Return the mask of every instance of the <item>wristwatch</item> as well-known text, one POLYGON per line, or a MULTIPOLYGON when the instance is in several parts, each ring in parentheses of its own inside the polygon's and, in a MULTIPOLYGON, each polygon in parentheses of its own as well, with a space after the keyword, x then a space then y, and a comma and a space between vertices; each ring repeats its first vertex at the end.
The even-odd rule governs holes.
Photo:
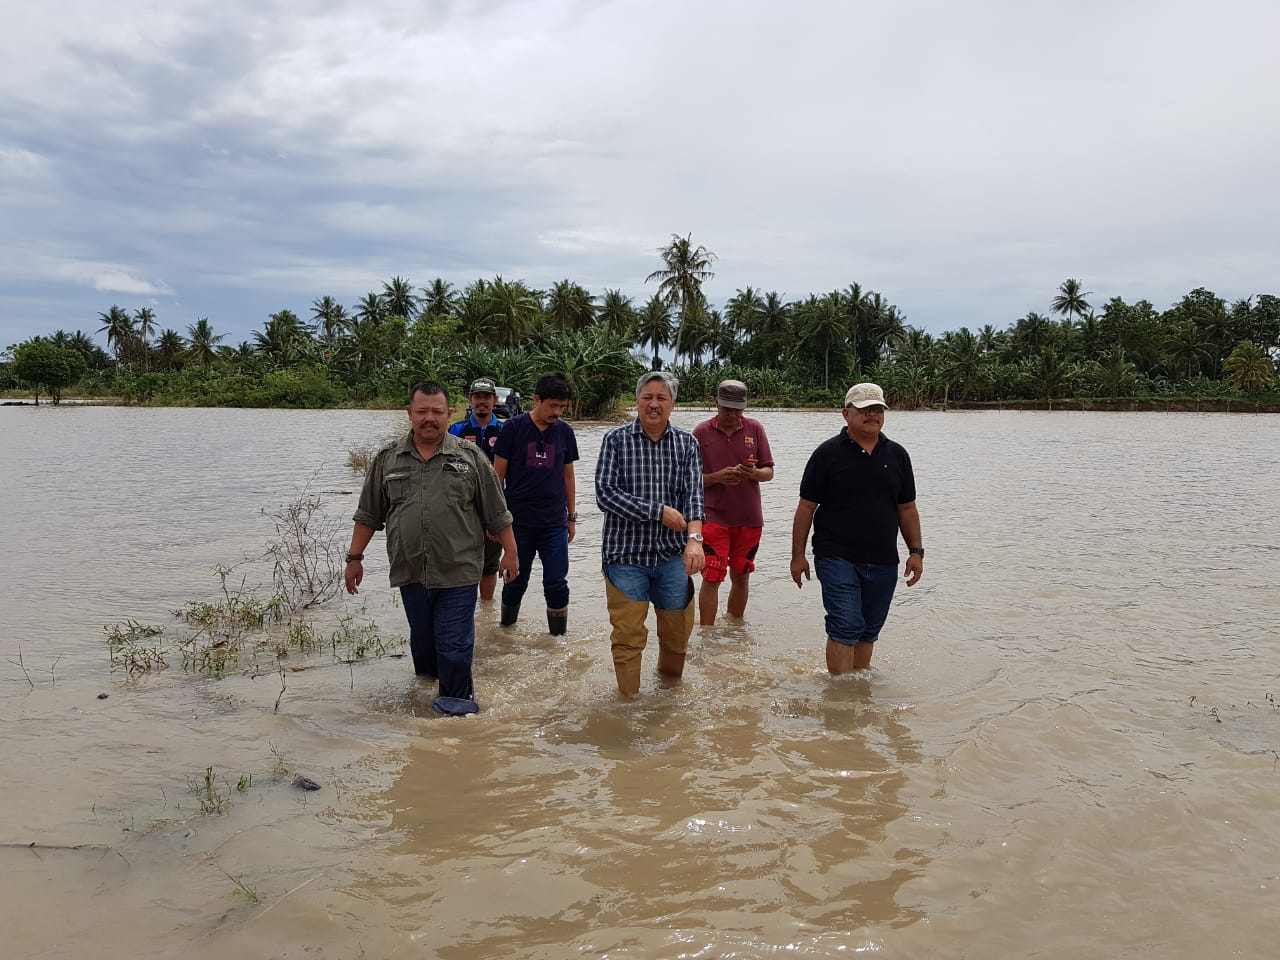
POLYGON ((701 544, 704 542, 704 538, 703 534, 699 532, 700 533, 693 533, 689 535, 688 540, 694 542, 701 544))
POLYGON ((924 547, 910 547, 909 550, 909 554, 916 555, 923 557, 925 553, 924 547))

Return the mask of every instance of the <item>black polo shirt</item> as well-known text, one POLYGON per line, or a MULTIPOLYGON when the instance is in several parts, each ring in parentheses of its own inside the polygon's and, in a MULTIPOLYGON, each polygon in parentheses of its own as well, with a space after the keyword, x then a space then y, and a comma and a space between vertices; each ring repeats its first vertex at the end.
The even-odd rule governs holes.
POLYGON ((898 562, 897 544, 899 531, 898 505, 912 502, 917 499, 913 471, 907 450, 881 433, 873 452, 868 454, 842 430, 840 434, 820 444, 810 457, 802 476, 799 497, 820 504, 815 512, 812 544, 814 557, 842 557, 853 562, 894 564, 898 562))

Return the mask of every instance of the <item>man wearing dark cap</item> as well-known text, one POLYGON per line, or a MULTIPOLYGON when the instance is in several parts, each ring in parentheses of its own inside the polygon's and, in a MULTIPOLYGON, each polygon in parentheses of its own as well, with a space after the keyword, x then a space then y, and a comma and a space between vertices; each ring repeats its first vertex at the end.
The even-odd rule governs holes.
MULTIPOLYGON (((479 378, 471 384, 468 396, 471 412, 466 418, 450 426, 449 434, 477 445, 490 462, 494 463, 496 441, 506 421, 500 419, 493 413, 497 397, 495 382, 488 378, 479 378)), ((479 589, 480 600, 491 601, 495 594, 498 568, 502 551, 500 545, 492 540, 486 540, 484 566, 479 589)))
POLYGON ((848 389, 842 413, 847 428, 818 446, 807 463, 801 480, 799 503, 793 520, 791 574, 798 587, 811 575, 805 552, 809 533, 812 528, 814 564, 821 587, 825 613, 827 666, 831 675, 869 668, 875 643, 888 614, 897 582, 897 540, 900 532, 909 550, 904 573, 909 588, 922 577, 924 552, 912 465, 906 449, 881 433, 887 407, 882 389, 874 383, 860 383, 848 389))
POLYGON ((713 626, 718 610, 718 588, 728 574, 731 584, 727 605, 728 616, 743 618, 749 594, 749 580, 762 534, 763 518, 759 483, 774 479, 774 463, 765 431, 759 422, 744 415, 748 394, 746 385, 737 379, 721 381, 716 392, 717 415, 697 425, 692 432, 699 442, 703 459, 706 518, 703 528, 705 560, 699 597, 700 625, 713 626))

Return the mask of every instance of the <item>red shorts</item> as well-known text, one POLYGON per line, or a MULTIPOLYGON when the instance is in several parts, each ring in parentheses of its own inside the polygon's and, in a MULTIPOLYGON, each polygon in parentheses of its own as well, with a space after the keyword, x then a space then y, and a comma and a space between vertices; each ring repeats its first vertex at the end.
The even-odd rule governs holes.
POLYGON ((707 521, 703 526, 705 564, 703 574, 705 580, 716 583, 724 582, 728 568, 740 573, 749 573, 755 570, 754 560, 761 539, 762 527, 731 527, 707 521))

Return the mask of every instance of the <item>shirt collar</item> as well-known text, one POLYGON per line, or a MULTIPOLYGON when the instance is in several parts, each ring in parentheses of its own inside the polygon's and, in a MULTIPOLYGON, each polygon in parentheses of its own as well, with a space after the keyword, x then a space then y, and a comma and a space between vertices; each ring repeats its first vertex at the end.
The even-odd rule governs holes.
MULTIPOLYGON (((400 442, 396 450, 397 455, 406 454, 422 459, 414 442, 412 430, 410 430, 400 442)), ((462 441, 446 431, 438 452, 445 454, 457 454, 462 441)))
POLYGON ((719 424, 718 419, 718 415, 713 415, 710 419, 709 423, 711 427, 727 437, 732 436, 741 430, 745 428, 745 416, 739 419, 737 428, 731 432, 724 431, 719 424))
MULTIPOLYGON (((633 421, 631 428, 632 435, 642 435, 648 438, 648 434, 644 430, 643 426, 638 415, 633 421)), ((663 439, 671 433, 672 427, 669 419, 661 437, 659 437, 657 442, 663 439)))

